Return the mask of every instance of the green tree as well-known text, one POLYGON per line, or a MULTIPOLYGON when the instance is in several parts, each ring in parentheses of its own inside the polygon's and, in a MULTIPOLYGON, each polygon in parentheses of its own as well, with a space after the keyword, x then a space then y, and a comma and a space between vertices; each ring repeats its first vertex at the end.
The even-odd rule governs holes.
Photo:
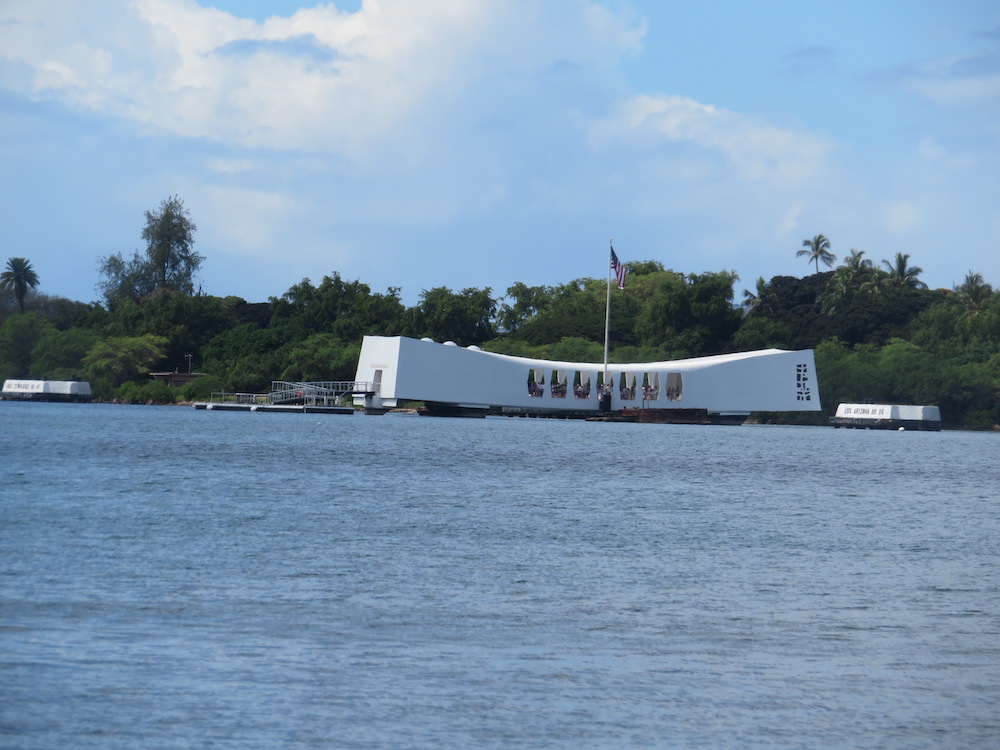
POLYGON ((398 335, 403 325, 402 321, 405 310, 400 300, 398 287, 390 287, 385 294, 373 294, 369 286, 359 281, 344 281, 338 272, 327 275, 317 287, 307 278, 292 287, 279 298, 272 297, 270 301, 271 316, 269 325, 280 330, 288 341, 299 341, 319 333, 331 333, 345 341, 359 339, 364 335, 398 335))
POLYGON ((956 289, 970 314, 980 314, 990 302, 993 296, 992 286, 984 281, 982 274, 970 270, 966 275, 964 282, 956 289))
POLYGON ((208 295, 190 296, 178 291, 163 290, 146 299, 140 304, 124 299, 108 314, 109 322, 105 329, 107 335, 121 337, 140 336, 148 333, 166 337, 165 364, 168 369, 180 368, 186 364, 186 354, 192 354, 200 362, 199 352, 216 336, 237 325, 236 309, 238 298, 221 298, 208 295))
POLYGON ((1000 353, 1000 295, 994 293, 978 307, 965 306, 957 327, 966 346, 966 356, 973 357, 980 359, 1000 353))
POLYGON ((841 266, 835 270, 828 283, 821 298, 822 310, 828 313, 832 313, 840 307, 842 303, 849 299, 853 293, 852 275, 848 268, 841 266))
POLYGON ((785 325, 767 317, 761 316, 752 316, 745 319, 734 336, 734 345, 737 351, 749 351, 768 348, 790 348, 787 342, 791 339, 785 325))
POLYGON ((66 330, 51 329, 45 332, 38 341, 32 351, 32 361, 29 374, 33 377, 55 380, 69 380, 78 377, 84 372, 83 359, 100 338, 96 331, 78 328, 66 330))
POLYGON ((161 336, 148 334, 137 337, 119 337, 102 340, 93 346, 83 360, 84 369, 95 393, 100 397, 110 395, 111 391, 126 382, 135 380, 150 372, 153 366, 162 361, 167 339, 161 336))
POLYGON ((528 319, 545 309, 551 304, 553 295, 553 288, 544 286, 529 286, 518 282, 508 288, 504 299, 511 302, 504 302, 500 305, 498 315, 498 322, 501 329, 506 332, 511 333, 518 331, 528 319))
POLYGON ((141 235, 147 244, 146 254, 158 287, 162 289, 173 289, 188 294, 194 294, 194 276, 204 259, 194 249, 194 234, 197 228, 180 198, 176 195, 162 201, 158 211, 145 213, 146 223, 141 235))
POLYGON ((822 307, 825 312, 832 313, 844 304, 848 302, 861 291, 864 284, 873 277, 873 265, 871 261, 864 258, 865 251, 851 249, 850 254, 836 270, 830 279, 822 297, 822 307))
POLYGON ((98 332, 107 323, 107 311, 100 305, 96 303, 83 303, 59 297, 48 297, 44 295, 38 295, 33 301, 33 305, 39 312, 52 321, 56 328, 63 330, 74 328, 86 329, 98 332), (38 298, 45 298, 41 305, 38 298))
POLYGON ((268 389, 270 382, 276 379, 285 365, 283 353, 286 343, 280 331, 247 322, 238 325, 220 334, 211 340, 202 351, 204 371, 220 378, 226 391, 262 392, 268 389))
POLYGON ((136 251, 128 261, 120 253, 99 259, 98 270, 101 277, 96 288, 103 295, 107 309, 114 309, 124 302, 129 301, 137 304, 155 290, 155 280, 150 272, 150 265, 136 251))
POLYGON ((207 375, 193 380, 186 384, 180 389, 181 395, 181 399, 185 401, 208 401, 214 392, 219 392, 224 390, 224 384, 222 380, 216 376, 211 375, 207 375))
POLYGON ((564 337, 553 346, 549 358, 562 361, 590 363, 601 362, 603 358, 603 348, 601 344, 577 337, 564 337))
POLYGON ((865 251, 852 248, 850 251, 850 255, 845 257, 842 266, 849 269, 854 274, 858 274, 873 266, 872 260, 864 258, 865 251))
MULTIPOLYGON (((606 295, 606 279, 577 279, 551 289, 548 301, 541 304, 537 312, 523 320, 508 337, 520 339, 534 346, 549 346, 565 337, 576 337, 600 343, 603 351, 606 295)), ((635 344, 635 315, 639 308, 639 301, 634 292, 636 287, 630 282, 629 290, 623 291, 613 290, 610 339, 613 345, 623 343, 635 344)))
POLYGON ((819 234, 810 239, 806 239, 802 241, 802 245, 803 249, 798 250, 795 257, 808 256, 808 262, 815 262, 816 266, 816 273, 819 274, 819 263, 822 262, 828 267, 832 267, 837 257, 830 250, 831 244, 828 238, 821 234, 819 234))
POLYGON ((919 267, 909 265, 910 255, 901 252, 897 252, 893 261, 883 260, 882 264, 889 275, 883 281, 883 285, 891 289, 899 290, 904 289, 926 289, 927 285, 917 277, 924 271, 919 267))
MULTIPOLYGON (((733 336, 740 326, 741 312, 733 303, 733 285, 738 278, 735 273, 724 271, 716 273, 690 274, 685 277, 674 272, 665 271, 646 277, 653 286, 641 287, 635 291, 644 295, 635 326, 642 346, 646 348, 661 348, 678 356, 690 356, 719 353, 731 349, 733 336)), ((621 341, 620 344, 629 345, 630 341, 621 341)))
POLYGON ((8 259, 5 270, 0 274, 0 288, 13 289, 20 313, 24 313, 24 300, 29 288, 36 288, 39 283, 39 279, 29 260, 18 257, 13 257, 8 259))
POLYGON ((131 381, 124 383, 117 389, 115 397, 121 402, 135 404, 145 403, 156 404, 168 404, 176 402, 178 389, 171 388, 165 383, 159 380, 153 380, 144 382, 137 382, 131 381))
POLYGON ((921 312, 913 322, 913 331, 910 340, 940 357, 953 357, 968 344, 959 334, 959 325, 964 312, 959 300, 946 299, 929 306, 921 312))
POLYGON ((893 403, 907 403, 922 404, 937 403, 942 394, 939 381, 940 361, 912 342, 897 338, 891 340, 880 350, 878 362, 880 377, 889 392, 887 400, 893 403))
POLYGON ((839 403, 846 402, 883 401, 887 399, 889 391, 883 378, 879 372, 879 348, 865 344, 853 347, 834 337, 824 341, 815 348, 814 352, 821 398, 825 412, 829 415, 835 411, 839 403))
POLYGON ((189 296, 194 293, 194 276, 204 260, 194 249, 194 234, 197 228, 180 198, 174 196, 162 201, 158 210, 145 212, 146 223, 141 234, 146 243, 145 256, 136 252, 127 261, 120 253, 99 259, 98 269, 101 277, 97 287, 110 307, 117 305, 121 300, 130 299, 137 302, 159 289, 178 291, 189 296))
POLYGON ((23 378, 29 376, 34 359, 35 346, 53 329, 53 325, 33 312, 9 316, 0 327, 0 379, 9 378, 23 378))
POLYGON ((288 364, 280 374, 280 379, 290 381, 345 381, 354 379, 360 348, 360 344, 347 344, 332 334, 316 334, 286 350, 282 360, 288 364))
POLYGON ((440 342, 451 341, 462 346, 478 344, 496 337, 495 317, 497 305, 490 288, 481 289, 467 288, 456 294, 444 287, 421 291, 421 302, 414 308, 408 309, 407 334, 419 338, 428 337, 440 342))
POLYGON ((654 260, 649 260, 645 261, 630 261, 627 265, 629 271, 628 276, 629 280, 633 280, 638 277, 658 273, 666 270, 661 262, 654 260))
POLYGON ((755 290, 743 289, 744 298, 741 304, 744 314, 748 314, 761 307, 766 303, 769 292, 769 285, 766 281, 763 276, 757 278, 755 290))

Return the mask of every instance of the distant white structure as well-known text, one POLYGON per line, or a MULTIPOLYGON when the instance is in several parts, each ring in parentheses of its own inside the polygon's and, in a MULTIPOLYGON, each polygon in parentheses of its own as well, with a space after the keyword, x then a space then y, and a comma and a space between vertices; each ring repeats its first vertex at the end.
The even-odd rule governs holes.
POLYGON ((835 416, 829 421, 836 427, 871 429, 893 429, 938 431, 942 428, 939 406, 896 405, 880 404, 852 404, 844 403, 839 405, 835 416))
POLYGON ((462 348, 452 342, 436 343, 428 339, 365 336, 354 380, 368 383, 366 392, 355 392, 355 405, 377 410, 391 408, 403 401, 418 401, 451 408, 482 409, 497 406, 543 412, 600 412, 602 394, 610 411, 630 409, 665 410, 703 410, 710 415, 742 414, 773 411, 820 411, 813 351, 765 350, 672 361, 628 364, 609 364, 606 384, 603 364, 543 360, 485 352, 474 346, 462 348))
POLYGON ((0 395, 3 399, 16 400, 61 401, 89 401, 91 397, 91 388, 89 383, 84 381, 65 381, 22 379, 9 379, 4 382, 0 395))

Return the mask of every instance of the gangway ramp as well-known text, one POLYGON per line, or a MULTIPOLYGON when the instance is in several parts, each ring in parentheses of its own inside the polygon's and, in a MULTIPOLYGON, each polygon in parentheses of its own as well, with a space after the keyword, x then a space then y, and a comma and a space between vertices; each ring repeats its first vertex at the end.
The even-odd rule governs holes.
POLYGON ((270 391, 266 393, 212 392, 209 402, 198 402, 193 405, 197 409, 228 411, 247 411, 352 414, 356 411, 353 406, 344 406, 344 396, 375 393, 378 387, 373 383, 360 381, 272 381, 270 391))

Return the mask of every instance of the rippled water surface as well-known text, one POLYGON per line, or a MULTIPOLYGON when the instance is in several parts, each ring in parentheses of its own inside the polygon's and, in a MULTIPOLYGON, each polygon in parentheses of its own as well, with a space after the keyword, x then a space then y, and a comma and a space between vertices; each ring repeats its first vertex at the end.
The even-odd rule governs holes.
POLYGON ((988 748, 1000 745, 1000 436, 991 434, 845 431, 819 428, 669 426, 493 418, 482 420, 207 412, 185 408, 1 403, 0 427, 0 746, 7 748, 818 748, 988 748))

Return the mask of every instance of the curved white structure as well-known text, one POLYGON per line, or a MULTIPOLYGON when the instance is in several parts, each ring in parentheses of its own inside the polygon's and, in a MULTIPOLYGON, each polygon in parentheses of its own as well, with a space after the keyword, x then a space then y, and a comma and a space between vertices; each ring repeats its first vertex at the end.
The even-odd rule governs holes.
POLYGON ((355 393, 355 405, 378 409, 395 407, 400 401, 425 401, 460 407, 483 408, 494 406, 569 412, 599 411, 601 392, 610 393, 610 409, 700 409, 712 414, 743 413, 767 411, 819 411, 820 402, 812 350, 792 351, 774 349, 661 362, 608 365, 608 384, 603 384, 603 364, 542 360, 484 352, 478 349, 409 338, 364 336, 355 380, 372 384, 368 393, 355 393))

